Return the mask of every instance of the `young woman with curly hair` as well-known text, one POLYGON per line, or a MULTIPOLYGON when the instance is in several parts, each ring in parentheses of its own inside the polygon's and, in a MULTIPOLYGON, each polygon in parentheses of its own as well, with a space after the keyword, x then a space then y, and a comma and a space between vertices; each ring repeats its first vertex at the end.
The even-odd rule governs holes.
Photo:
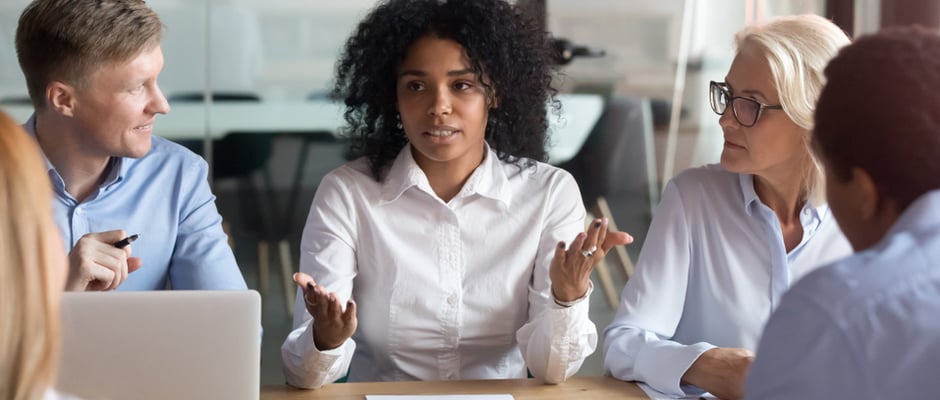
POLYGON ((322 180, 310 210, 301 245, 301 272, 294 277, 301 289, 295 304, 294 328, 281 348, 285 372, 289 384, 313 389, 348 374, 349 381, 525 378, 528 372, 548 383, 558 383, 575 373, 596 347, 596 328, 587 316, 591 269, 612 247, 632 240, 625 232, 607 232, 606 221, 597 220, 583 233, 585 213, 577 185, 568 173, 544 163, 547 122, 546 105, 559 105, 552 97, 552 64, 548 37, 503 0, 468 1, 394 0, 381 3, 356 29, 337 65, 335 94, 344 100, 352 153, 359 158, 331 172, 322 180))

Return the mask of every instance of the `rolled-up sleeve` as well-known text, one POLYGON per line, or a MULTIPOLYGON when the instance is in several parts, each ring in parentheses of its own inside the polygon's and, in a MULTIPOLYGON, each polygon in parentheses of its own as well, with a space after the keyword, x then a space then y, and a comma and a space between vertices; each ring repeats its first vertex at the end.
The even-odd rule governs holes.
POLYGON ((589 319, 589 302, 586 296, 570 307, 562 307, 555 302, 551 292, 549 269, 557 244, 562 241, 569 244, 578 233, 583 231, 586 213, 576 182, 567 172, 559 171, 559 179, 555 181, 557 186, 549 199, 552 203, 544 220, 545 226, 540 243, 529 291, 529 321, 517 331, 516 336, 526 364, 533 376, 547 383, 560 383, 577 372, 587 357, 595 351, 597 343, 597 328, 589 319))
MULTIPOLYGON (((356 227, 355 210, 350 209, 349 190, 334 171, 323 178, 316 194, 303 233, 301 247, 300 270, 309 275, 329 292, 334 292, 343 304, 351 298, 354 279, 357 273, 355 244, 356 227)), ((325 351, 318 350, 313 343, 313 326, 315 322, 305 307, 302 291, 298 290, 295 301, 293 328, 281 347, 283 368, 288 384, 296 387, 314 389, 345 376, 356 348, 356 342, 351 338, 338 348, 325 351)))

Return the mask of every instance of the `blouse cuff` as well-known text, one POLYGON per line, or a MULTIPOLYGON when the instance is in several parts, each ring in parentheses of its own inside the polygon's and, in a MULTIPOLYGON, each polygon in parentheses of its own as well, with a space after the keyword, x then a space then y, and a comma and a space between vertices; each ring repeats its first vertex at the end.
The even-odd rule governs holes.
POLYGON ((692 364, 706 351, 716 346, 703 342, 687 345, 669 341, 663 341, 653 348, 648 348, 637 355, 636 366, 637 372, 642 380, 655 389, 671 396, 680 396, 695 393, 697 388, 690 385, 681 385, 681 378, 692 364))
POLYGON ((578 304, 586 299, 588 299, 593 291, 593 282, 589 281, 589 285, 587 290, 584 295, 574 300, 570 301, 561 301, 556 297, 552 291, 551 296, 555 305, 559 307, 552 307, 555 308, 568 308, 578 304))

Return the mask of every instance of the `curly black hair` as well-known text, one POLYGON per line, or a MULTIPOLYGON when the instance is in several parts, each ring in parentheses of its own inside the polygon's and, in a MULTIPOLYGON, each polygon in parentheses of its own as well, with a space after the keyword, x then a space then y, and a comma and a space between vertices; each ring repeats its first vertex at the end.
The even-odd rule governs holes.
POLYGON ((407 143, 403 128, 397 120, 396 72, 409 47, 416 39, 428 35, 457 42, 464 47, 472 68, 489 93, 495 93, 498 106, 490 110, 484 137, 500 159, 525 168, 547 159, 546 145, 548 122, 544 105, 549 103, 556 115, 560 107, 552 81, 553 74, 552 51, 549 34, 504 0, 387 0, 376 7, 358 26, 346 43, 343 53, 337 64, 333 97, 345 99, 344 117, 348 124, 344 133, 350 140, 347 158, 367 157, 372 175, 378 181, 383 180, 383 172, 407 143))

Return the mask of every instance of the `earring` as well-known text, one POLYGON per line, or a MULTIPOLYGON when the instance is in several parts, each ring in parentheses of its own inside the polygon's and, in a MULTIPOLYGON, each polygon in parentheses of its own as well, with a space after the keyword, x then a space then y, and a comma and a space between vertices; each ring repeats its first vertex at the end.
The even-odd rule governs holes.
POLYGON ((403 127, 402 122, 400 117, 400 113, 396 113, 395 117, 396 121, 396 128, 403 131, 403 127))

